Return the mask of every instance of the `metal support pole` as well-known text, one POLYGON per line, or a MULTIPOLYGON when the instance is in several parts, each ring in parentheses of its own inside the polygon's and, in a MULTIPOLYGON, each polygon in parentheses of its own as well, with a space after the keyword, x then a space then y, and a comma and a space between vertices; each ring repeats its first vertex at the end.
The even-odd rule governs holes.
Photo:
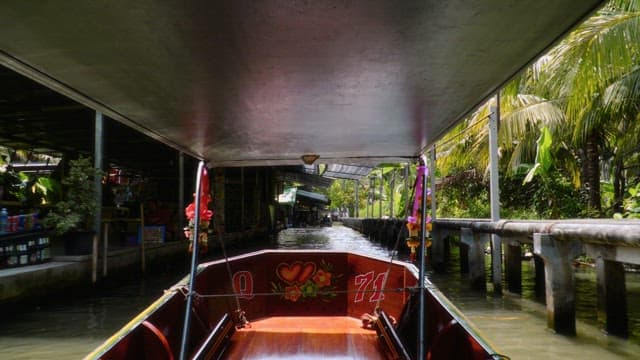
POLYGON ((392 218, 394 217, 394 196, 396 173, 395 168, 392 172, 392 175, 390 188, 390 192, 389 213, 389 217, 392 218))
POLYGON ((185 314, 184 324, 181 342, 180 360, 185 360, 187 355, 187 348, 191 318, 191 310, 195 285, 195 279, 197 271, 199 234, 200 214, 200 200, 202 188, 201 180, 204 167, 204 162, 200 160, 198 167, 196 179, 195 200, 195 209, 194 220, 192 252, 191 267, 189 282, 189 290, 187 296, 185 314))
MULTIPOLYGON (((499 94, 496 94, 496 105, 491 107, 491 113, 489 121, 489 134, 490 168, 490 192, 491 220, 495 222, 500 220, 499 188, 498 157, 498 134, 499 114, 500 110, 499 103, 500 101, 499 94)), ((494 293, 498 294, 502 293, 502 246, 500 236, 493 234, 491 235, 492 253, 492 278, 494 289, 494 293)))
MULTIPOLYGON (((370 193, 370 189, 367 193, 366 204, 366 211, 365 218, 368 218, 369 216, 369 205, 370 193)), ((369 188, 371 184, 371 183, 370 179, 369 182, 369 188)))
POLYGON ((379 194, 379 218, 382 218, 383 212, 382 213, 383 205, 383 181, 382 170, 380 175, 379 194))
MULTIPOLYGON (((420 233, 420 241, 421 243, 419 255, 420 262, 419 277, 420 297, 419 302, 420 306, 419 317, 418 342, 419 343, 418 350, 418 359, 425 359, 425 354, 424 328, 426 323, 425 314, 426 301, 425 294, 425 276, 426 270, 425 257, 426 243, 425 239, 426 231, 426 217, 427 203, 426 199, 427 191, 427 173, 422 179, 422 199, 421 210, 420 233)), ((421 165, 426 167, 426 158, 423 154, 421 157, 421 165)))
POLYGON ((354 216, 355 218, 359 218, 359 180, 355 179, 354 181, 355 191, 355 199, 354 212, 354 216))
MULTIPOLYGON (((445 272, 445 257, 446 251, 445 236, 443 236, 443 232, 434 227, 431 236, 432 240, 431 253, 431 264, 433 269, 438 272, 445 272)), ((431 207, 430 211, 432 222, 436 220, 436 187, 435 170, 436 164, 435 145, 429 152, 429 165, 430 171, 429 176, 430 180, 431 200, 431 207)))
POLYGON ((429 153, 430 155, 429 161, 430 177, 431 201, 431 217, 433 222, 436 218, 436 208, 437 210, 436 201, 436 177, 435 173, 436 165, 436 149, 434 145, 432 149, 429 153))
POLYGON ((139 209, 140 217, 139 221, 140 231, 141 256, 141 269, 142 273, 146 272, 146 248, 144 234, 145 223, 144 220, 144 204, 140 203, 139 209))
POLYGON ((372 177, 368 180, 370 180, 369 194, 370 202, 370 214, 371 212, 370 216, 368 210, 368 215, 367 217, 373 218, 373 216, 374 210, 373 212, 375 196, 374 192, 375 186, 375 179, 376 178, 372 177))
POLYGON ((184 186, 185 184, 184 179, 185 175, 184 162, 184 153, 179 151, 178 158, 178 211, 179 225, 179 229, 183 229, 186 225, 184 220, 185 218, 184 208, 185 206, 185 201, 184 186))
POLYGON ((241 205, 241 232, 244 232, 245 228, 245 186, 244 171, 244 167, 241 167, 240 170, 241 202, 240 207, 241 205))
MULTIPOLYGON (((93 238, 92 265, 92 280, 95 285, 97 278, 98 246, 101 237, 102 203, 102 180, 100 176, 95 176, 94 181, 95 200, 94 227, 95 234, 93 238)), ((103 116, 101 112, 96 111, 95 115, 94 144, 94 168, 100 170, 103 168, 103 116)))
POLYGON ((410 169, 409 171, 410 163, 407 163, 404 169, 404 197, 405 201, 404 208, 404 216, 405 218, 410 215, 407 213, 408 205, 410 201, 409 196, 409 188, 410 184, 409 179, 410 169))

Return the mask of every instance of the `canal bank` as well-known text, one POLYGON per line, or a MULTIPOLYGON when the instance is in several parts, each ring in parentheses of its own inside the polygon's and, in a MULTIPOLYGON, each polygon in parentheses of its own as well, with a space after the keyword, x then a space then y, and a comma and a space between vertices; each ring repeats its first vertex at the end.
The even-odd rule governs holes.
MULTIPOLYGON (((44 263, 0 270, 0 305, 5 306, 26 302, 32 302, 41 297, 53 295, 72 290, 80 290, 93 287, 93 264, 91 255, 70 256, 66 255, 54 255, 50 261, 44 263)), ((142 272, 142 249, 137 246, 109 249, 107 257, 101 256, 96 265, 97 281, 101 282, 135 272, 142 272)), ((145 267, 152 269, 164 263, 185 262, 188 256, 186 241, 145 244, 144 257, 145 267)))

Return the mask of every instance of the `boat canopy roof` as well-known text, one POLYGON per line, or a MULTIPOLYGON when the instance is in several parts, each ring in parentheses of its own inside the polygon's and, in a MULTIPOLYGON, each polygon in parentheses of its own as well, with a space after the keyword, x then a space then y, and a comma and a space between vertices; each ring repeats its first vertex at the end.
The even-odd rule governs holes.
POLYGON ((494 94, 498 89, 599 7, 603 0, 564 0, 390 1, 384 0, 322 1, 273 0, 257 1, 84 1, 43 2, 6 0, 0 4, 0 63, 120 122, 214 166, 299 165, 303 154, 317 155, 321 163, 372 164, 413 159, 494 94))

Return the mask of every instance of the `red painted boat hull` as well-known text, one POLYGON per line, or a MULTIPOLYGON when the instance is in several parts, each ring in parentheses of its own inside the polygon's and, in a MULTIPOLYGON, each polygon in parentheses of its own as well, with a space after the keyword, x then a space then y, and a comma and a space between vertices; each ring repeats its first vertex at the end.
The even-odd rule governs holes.
MULTIPOLYGON (((363 329, 360 319, 365 314, 374 315, 377 306, 398 323, 391 330, 398 338, 411 358, 415 357, 417 338, 417 270, 412 264, 385 260, 347 252, 267 250, 230 258, 228 262, 216 261, 200 265, 196 279, 189 343, 189 358, 201 348, 212 352, 209 358, 258 358, 268 354, 282 358, 318 354, 325 358, 351 356, 371 358, 395 357, 385 350, 385 341, 379 331, 363 329), (236 328, 239 308, 245 315, 247 320, 257 327, 236 328), (226 333, 218 328, 227 326, 226 333), (348 352, 365 351, 354 355, 348 352)), ((188 279, 185 278, 169 290, 154 303, 88 356, 87 359, 178 359, 184 319, 188 279)), ((496 352, 432 284, 426 283, 425 347, 428 358, 486 359, 496 352)))

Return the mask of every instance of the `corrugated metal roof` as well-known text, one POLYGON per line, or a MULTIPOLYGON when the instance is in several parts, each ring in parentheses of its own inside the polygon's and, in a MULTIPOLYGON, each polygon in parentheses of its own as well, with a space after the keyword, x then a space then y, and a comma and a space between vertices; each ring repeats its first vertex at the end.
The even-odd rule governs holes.
POLYGON ((346 179, 359 180, 364 177, 368 176, 368 175, 375 167, 359 165, 339 164, 328 164, 325 170, 322 175, 331 178, 346 179))

